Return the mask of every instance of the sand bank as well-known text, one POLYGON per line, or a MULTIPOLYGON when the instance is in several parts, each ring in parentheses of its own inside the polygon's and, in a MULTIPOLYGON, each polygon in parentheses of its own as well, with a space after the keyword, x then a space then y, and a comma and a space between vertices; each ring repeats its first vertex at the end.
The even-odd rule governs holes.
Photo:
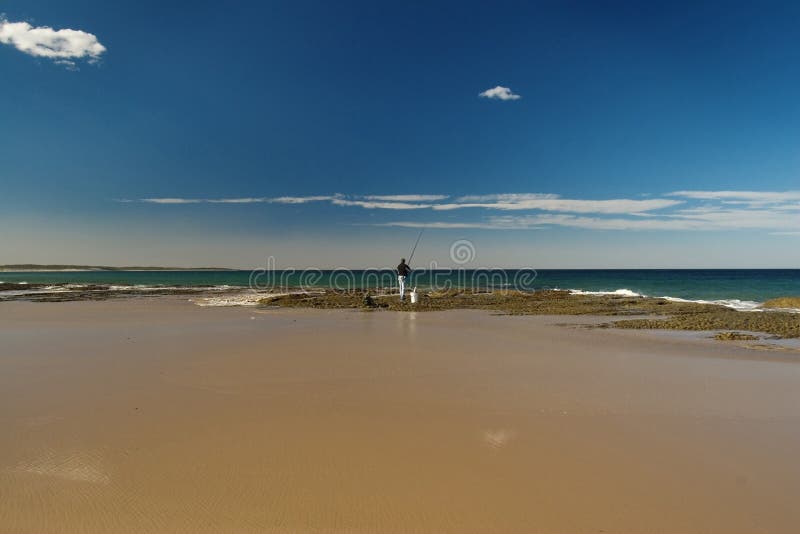
POLYGON ((796 460, 800 436, 800 367, 792 355, 779 356, 714 341, 640 331, 570 328, 556 323, 587 322, 587 317, 501 316, 473 310, 415 313, 290 309, 201 308, 176 298, 54 303, 5 302, 0 308, 0 532, 793 532, 799 523, 800 465, 796 460))

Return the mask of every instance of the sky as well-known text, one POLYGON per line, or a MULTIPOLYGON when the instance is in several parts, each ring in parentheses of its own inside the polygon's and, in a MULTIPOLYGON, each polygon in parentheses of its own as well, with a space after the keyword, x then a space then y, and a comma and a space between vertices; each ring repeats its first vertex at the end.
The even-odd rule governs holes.
POLYGON ((800 263, 800 51, 800 3, 676 2, 234 2, 76 1, 0 0, 0 263, 260 267, 272 258, 278 267, 379 267, 395 265, 425 229, 413 262, 437 266, 563 268, 799 267, 800 263), (468 242, 469 261, 453 257, 454 244, 468 242))

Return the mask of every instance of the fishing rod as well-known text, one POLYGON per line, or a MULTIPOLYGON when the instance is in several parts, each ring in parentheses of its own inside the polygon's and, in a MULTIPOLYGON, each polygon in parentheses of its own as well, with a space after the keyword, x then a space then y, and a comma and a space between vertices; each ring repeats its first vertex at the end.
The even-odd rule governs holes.
POLYGON ((422 228, 422 229, 419 234, 413 247, 407 263, 410 264, 418 244, 424 232, 425 228, 422 228))

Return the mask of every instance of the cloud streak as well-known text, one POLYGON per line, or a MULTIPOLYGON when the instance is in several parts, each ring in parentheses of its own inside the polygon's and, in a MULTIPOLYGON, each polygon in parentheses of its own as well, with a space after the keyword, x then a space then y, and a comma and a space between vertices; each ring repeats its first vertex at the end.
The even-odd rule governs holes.
POLYGON ((199 204, 203 203, 216 204, 247 204, 260 203, 283 204, 305 204, 310 202, 331 201, 339 197, 332 195, 321 195, 319 196, 307 196, 303 197, 291 196, 276 197, 272 198, 268 197, 217 198, 181 198, 165 197, 151 198, 129 199, 118 199, 117 202, 130 203, 175 204, 199 204))
POLYGON ((397 221, 379 224, 383 226, 392 226, 412 228, 466 228, 496 230, 538 230, 553 227, 564 227, 589 230, 614 231, 714 231, 737 230, 768 230, 773 235, 794 236, 800 232, 791 230, 800 226, 800 211, 790 218, 776 217, 775 214, 745 210, 731 210, 727 212, 719 212, 712 215, 699 213, 692 215, 684 214, 663 218, 632 218, 587 216, 568 214, 543 214, 519 216, 491 217, 481 221, 453 223, 442 221, 397 221))
POLYGON ((648 199, 644 200, 628 199, 593 200, 571 199, 563 199, 556 196, 543 198, 535 195, 498 195, 496 200, 485 202, 459 202, 447 204, 437 204, 432 207, 436 210, 451 210, 469 208, 479 208, 508 211, 531 210, 583 213, 599 213, 612 214, 617 213, 634 214, 652 211, 675 206, 683 202, 679 200, 663 199, 648 199))
POLYGON ((717 231, 740 230, 767 231, 770 235, 798 236, 800 225, 800 193, 792 191, 782 192, 758 191, 677 191, 664 195, 672 198, 645 198, 589 199, 567 198, 547 193, 512 193, 456 196, 420 194, 388 195, 329 195, 201 199, 165 197, 118 201, 163 204, 235 204, 258 203, 295 205, 311 203, 327 203, 337 207, 395 212, 404 211, 433 214, 448 214, 448 220, 430 220, 421 215, 419 220, 398 220, 372 223, 379 226, 455 229, 529 230, 557 227, 609 231, 717 231))
POLYGON ((765 202, 783 202, 787 201, 800 200, 800 191, 785 191, 781 192, 773 191, 738 191, 724 190, 722 191, 676 191, 668 194, 667 196, 672 196, 704 200, 727 200, 742 201, 765 202))
POLYGON ((286 196, 274 198, 261 199, 261 201, 280 204, 305 204, 311 202, 329 201, 338 198, 338 195, 318 195, 316 196, 308 196, 302 197, 286 196))
POLYGON ((447 195, 438 195, 416 194, 409 194, 405 195, 369 195, 362 197, 366 200, 388 201, 392 202, 396 201, 401 202, 423 202, 443 200, 450 197, 447 195))
POLYGON ((230 204, 259 203, 288 204, 301 204, 328 201, 336 206, 380 210, 415 210, 428 209, 436 211, 448 211, 471 208, 476 209, 508 211, 528 211, 535 210, 559 212, 612 214, 639 214, 676 206, 684 201, 673 199, 618 199, 600 200, 566 199, 554 194, 526 193, 528 194, 503 194, 459 197, 450 202, 436 202, 451 198, 446 195, 427 195, 423 194, 347 196, 341 194, 298 197, 274 197, 200 199, 186 198, 145 198, 125 201, 164 204, 190 204, 207 203, 230 204))
POLYGON ((432 204, 426 204, 402 202, 393 202, 362 200, 350 200, 338 198, 331 201, 334 205, 341 206, 355 206, 367 209, 409 210, 431 208, 432 204))
POLYGON ((81 30, 65 29, 56 30, 47 26, 35 27, 26 22, 11 22, 4 18, 0 18, 0 43, 12 46, 21 52, 31 56, 47 58, 58 64, 73 68, 77 59, 87 59, 91 62, 97 62, 106 50, 95 35, 81 30))

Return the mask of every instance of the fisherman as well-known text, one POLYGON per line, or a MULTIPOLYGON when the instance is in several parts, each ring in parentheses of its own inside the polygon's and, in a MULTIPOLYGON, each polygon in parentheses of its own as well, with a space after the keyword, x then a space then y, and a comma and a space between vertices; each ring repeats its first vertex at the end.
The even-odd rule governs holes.
POLYGON ((406 278, 409 274, 411 272, 411 268, 406 264, 405 258, 402 258, 400 263, 397 267, 398 279, 399 284, 400 300, 403 301, 404 299, 405 286, 406 278))

